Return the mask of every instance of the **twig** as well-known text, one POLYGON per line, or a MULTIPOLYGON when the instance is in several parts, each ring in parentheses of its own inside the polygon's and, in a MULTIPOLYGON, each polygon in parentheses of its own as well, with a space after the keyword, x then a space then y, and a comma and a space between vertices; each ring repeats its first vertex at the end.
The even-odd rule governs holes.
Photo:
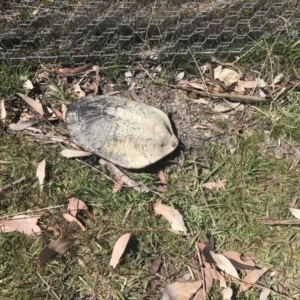
POLYGON ((165 82, 154 79, 148 71, 142 66, 140 66, 146 73, 152 81, 156 84, 177 89, 196 93, 204 97, 209 97, 226 98, 230 99, 232 101, 242 102, 251 103, 264 103, 269 101, 265 99, 260 97, 254 96, 239 95, 224 93, 217 93, 205 92, 198 90, 190 88, 185 88, 181 86, 172 84, 169 84, 165 82))
POLYGON ((297 220, 265 220, 264 224, 267 225, 300 225, 300 219, 295 219, 297 220))
POLYGON ((2 191, 14 186, 15 185, 25 180, 27 178, 24 176, 19 179, 9 184, 4 186, 1 188, 0 187, 0 191, 2 191))
POLYGON ((51 288, 51 287, 39 273, 37 271, 37 274, 41 280, 45 283, 48 288, 51 293, 52 291, 52 293, 55 297, 57 300, 61 300, 60 299, 57 295, 51 288))
POLYGON ((206 298, 206 288, 205 279, 205 275, 203 271, 203 263, 201 257, 201 256, 197 242, 195 242, 195 245, 197 254, 199 261, 201 273, 203 280, 203 299, 205 300, 206 298))
POLYGON ((54 209, 68 206, 66 205, 56 205, 58 206, 53 206, 39 209, 29 210, 26 211, 13 214, 6 215, 0 216, 0 218, 7 218, 15 216, 20 215, 31 213, 38 212, 46 210, 54 209))

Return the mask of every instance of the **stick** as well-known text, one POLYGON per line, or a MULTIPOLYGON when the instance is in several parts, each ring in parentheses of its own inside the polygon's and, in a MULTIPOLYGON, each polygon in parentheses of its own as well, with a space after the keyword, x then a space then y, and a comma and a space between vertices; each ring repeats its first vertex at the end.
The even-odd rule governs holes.
POLYGON ((295 219, 297 220, 265 220, 265 225, 300 225, 300 219, 295 219))
POLYGON ((165 83, 165 82, 154 79, 151 75, 144 67, 140 66, 146 73, 153 82, 154 83, 160 85, 186 91, 194 92, 204 97, 208 97, 227 98, 231 100, 232 101, 238 102, 255 103, 263 103, 267 102, 267 100, 263 98, 255 96, 236 95, 232 94, 224 93, 215 93, 200 91, 195 89, 189 88, 185 88, 177 85, 165 83))

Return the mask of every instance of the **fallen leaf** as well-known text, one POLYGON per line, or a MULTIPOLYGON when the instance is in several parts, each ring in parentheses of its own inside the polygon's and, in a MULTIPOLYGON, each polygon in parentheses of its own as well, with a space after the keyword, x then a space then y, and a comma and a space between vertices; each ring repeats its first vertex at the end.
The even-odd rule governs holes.
POLYGON ((62 68, 58 70, 58 73, 61 75, 66 75, 64 76, 70 75, 74 75, 88 71, 92 69, 93 65, 92 63, 87 63, 89 64, 85 64, 85 65, 73 68, 62 68))
POLYGON ((187 82, 188 85, 196 89, 203 90, 201 91, 206 91, 206 89, 205 85, 193 82, 187 82))
POLYGON ((223 82, 228 86, 232 85, 232 84, 237 82, 241 77, 241 75, 235 71, 231 69, 227 68, 223 68, 222 66, 219 66, 214 69, 214 75, 215 79, 218 79, 223 82))
POLYGON ((245 276, 243 280, 244 282, 240 285, 239 292, 243 292, 247 290, 252 286, 250 285, 256 283, 258 280, 269 268, 265 267, 261 269, 258 269, 254 270, 245 276), (249 284, 245 282, 249 282, 250 284, 249 284))
POLYGON ((298 219, 300 219, 300 210, 298 209, 293 208, 289 208, 290 211, 293 215, 295 217, 298 219))
POLYGON ((225 179, 221 180, 217 180, 216 182, 207 182, 202 184, 202 187, 204 187, 211 190, 225 190, 225 187, 227 180, 225 179))
POLYGON ((54 113, 58 119, 65 121, 63 120, 65 120, 64 117, 63 113, 61 112, 52 105, 51 104, 51 108, 54 113))
POLYGON ((236 251, 227 251, 223 253, 221 253, 229 259, 234 261, 231 261, 234 266, 234 262, 235 262, 241 267, 239 268, 236 265, 235 268, 239 269, 246 269, 247 267, 250 268, 255 268, 255 264, 253 260, 244 261, 240 258, 242 254, 236 251))
POLYGON ((27 215, 17 215, 10 219, 2 220, 0 220, 0 231, 5 233, 14 231, 18 231, 23 233, 27 235, 39 234, 43 233, 38 225, 36 225, 40 217, 41 216, 35 215, 31 215, 33 216, 27 215))
POLYGON ((10 129, 16 131, 20 131, 28 128, 38 123, 37 122, 37 121, 33 119, 32 120, 24 121, 23 122, 19 121, 18 123, 11 123, 9 126, 10 129))
POLYGON ((56 229, 56 228, 49 226, 47 226, 46 230, 51 233, 55 236, 59 236, 60 234, 59 230, 56 229))
POLYGON ((122 179, 115 175, 112 176, 112 177, 115 182, 112 188, 112 193, 114 194, 118 192, 122 187, 124 185, 124 181, 122 179))
POLYGON ((261 291, 260 295, 259 300, 267 300, 267 299, 269 296, 271 292, 271 290, 267 288, 265 288, 261 291))
POLYGON ((159 175, 158 175, 160 179, 161 183, 166 185, 167 183, 166 177, 163 171, 161 169, 159 172, 159 175))
POLYGON ((86 96, 86 94, 81 88, 79 84, 74 84, 71 89, 70 96, 77 99, 80 99, 86 96))
POLYGON ((233 291, 230 287, 226 287, 222 292, 223 298, 223 300, 231 300, 231 298, 233 295, 233 291))
POLYGON ((78 220, 73 216, 67 213, 64 213, 63 216, 64 217, 66 221, 71 223, 74 222, 79 225, 82 230, 82 231, 86 231, 86 229, 79 220, 78 220))
POLYGON ((216 264, 219 269, 223 271, 227 274, 239 279, 238 273, 230 261, 224 255, 215 253, 214 251, 210 251, 210 253, 216 264))
POLYGON ((196 124, 191 128, 196 129, 207 129, 207 126, 202 125, 198 124, 196 124))
POLYGON ((68 199, 69 203, 67 209, 71 214, 72 216, 76 217, 76 215, 78 212, 78 210, 83 210, 85 214, 90 220, 95 222, 96 221, 95 218, 92 213, 88 210, 88 206, 81 200, 74 197, 72 197, 68 199))
POLYGON ((67 106, 64 104, 62 104, 61 111, 63 115, 63 120, 65 120, 65 118, 67 110, 67 106))
POLYGON ((39 257, 40 266, 42 267, 52 258, 59 254, 62 255, 68 250, 71 245, 75 242, 76 238, 66 238, 68 239, 61 240, 57 242, 51 243, 48 245, 40 252, 38 257, 39 257))
POLYGON ((161 259, 154 259, 156 260, 152 261, 151 265, 149 267, 149 272, 151 275, 155 275, 158 271, 162 263, 161 259))
POLYGON ((208 293, 210 292, 213 285, 213 280, 219 280, 219 274, 214 268, 208 267, 203 268, 203 269, 205 276, 205 284, 206 292, 208 293))
POLYGON ((214 111, 218 113, 223 113, 228 112, 234 109, 240 105, 240 103, 236 102, 238 103, 234 103, 234 105, 218 104, 213 108, 214 111))
POLYGON ((31 80, 28 79, 23 83, 23 87, 29 90, 33 89, 34 87, 31 81, 31 80))
POLYGON ((180 232, 187 233, 187 229, 185 226, 182 215, 174 208, 163 204, 159 201, 154 205, 154 210, 157 215, 161 215, 169 222, 174 233, 178 233, 179 234, 180 232))
POLYGON ((265 88, 267 85, 265 81, 261 78, 258 78, 257 81, 259 87, 261 88, 265 88))
POLYGON ((256 80, 248 81, 244 81, 238 80, 238 86, 243 88, 245 89, 249 89, 256 88, 257 84, 257 81, 256 80))
POLYGON ((44 111, 41 103, 39 103, 31 98, 23 94, 19 93, 16 94, 18 95, 29 105, 37 112, 42 116, 44 115, 44 111))
POLYGON ((131 234, 129 233, 122 235, 117 241, 114 246, 110 262, 110 264, 108 265, 112 266, 113 270, 116 267, 120 260, 125 250, 130 238, 131 234))
POLYGON ((5 120, 7 115, 5 107, 4 99, 2 99, 1 102, 1 119, 2 121, 5 120))
POLYGON ((44 160, 40 162, 37 168, 36 175, 36 176, 38 179, 40 187, 40 192, 42 193, 43 191, 45 175, 46 164, 46 160, 44 158, 44 160))
POLYGON ((219 277, 218 277, 220 285, 220 288, 226 289, 227 287, 226 279, 224 275, 223 274, 219 274, 219 277))
POLYGON ((65 149, 60 152, 61 155, 67 158, 80 157, 87 156, 91 156, 92 154, 92 153, 84 151, 74 150, 69 149, 65 149))
POLYGON ((181 71, 183 72, 178 73, 175 78, 175 80, 176 82, 182 80, 183 79, 185 75, 185 71, 181 71))
POLYGON ((272 86, 273 86, 281 82, 284 78, 285 77, 284 74, 281 73, 277 75, 274 79, 271 85, 272 86))
POLYGON ((162 300, 189 300, 202 286, 204 281, 200 280, 199 281, 191 282, 176 282, 169 285, 165 288, 162 298, 162 300))

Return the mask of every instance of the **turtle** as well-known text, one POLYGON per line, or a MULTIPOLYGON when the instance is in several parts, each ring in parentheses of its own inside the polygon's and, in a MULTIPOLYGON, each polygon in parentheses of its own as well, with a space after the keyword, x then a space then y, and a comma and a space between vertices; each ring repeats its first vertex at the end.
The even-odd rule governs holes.
POLYGON ((172 152, 177 148, 179 142, 173 131, 171 123, 167 116, 163 111, 159 109, 141 102, 133 101, 122 97, 112 96, 100 95, 98 96, 87 96, 70 104, 67 109, 65 121, 70 135, 74 141, 84 149, 97 155, 111 162, 116 165, 129 169, 140 169, 148 166, 156 162, 172 152))

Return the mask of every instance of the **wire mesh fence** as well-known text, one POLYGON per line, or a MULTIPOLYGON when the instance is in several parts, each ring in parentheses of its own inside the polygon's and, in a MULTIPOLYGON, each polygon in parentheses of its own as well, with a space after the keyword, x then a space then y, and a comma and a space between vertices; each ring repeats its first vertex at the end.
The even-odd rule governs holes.
POLYGON ((190 52, 195 57, 200 59, 204 56, 222 56, 225 60, 231 55, 240 55, 263 39, 274 38, 280 34, 280 39, 298 39, 300 29, 300 0, 269 0, 265 1, 223 0, 184 1, 180 0, 126 0, 120 1, 102 0, 15 0, 6 1, 2 0, 0 6, 0 61, 11 61, 18 64, 28 62, 81 64, 91 60, 98 60, 103 66, 122 62, 133 63, 146 58, 155 59, 162 59, 167 62, 177 59, 191 59, 190 52))

